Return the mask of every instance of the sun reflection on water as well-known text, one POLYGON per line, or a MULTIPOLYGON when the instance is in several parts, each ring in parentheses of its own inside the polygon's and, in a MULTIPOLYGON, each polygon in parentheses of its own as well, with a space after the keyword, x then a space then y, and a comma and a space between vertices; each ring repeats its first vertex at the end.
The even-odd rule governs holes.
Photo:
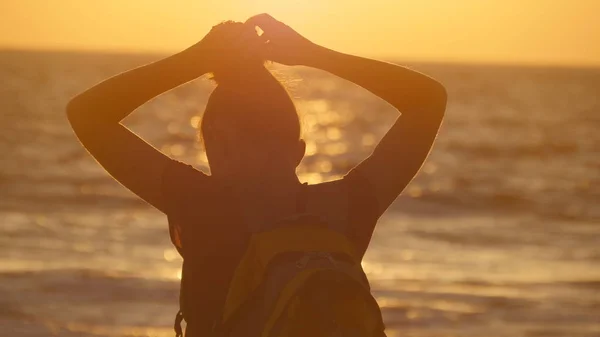
POLYGON ((208 159, 205 151, 200 151, 196 156, 196 162, 197 164, 201 164, 205 165, 208 164, 208 159))
POLYGON ((323 99, 319 99, 315 100, 305 101, 306 106, 307 110, 312 112, 315 113, 319 113, 321 114, 326 113, 329 107, 329 103, 327 100, 323 99))
POLYGON ((300 180, 303 182, 307 182, 309 184, 317 184, 323 182, 323 177, 320 173, 312 172, 310 173, 302 173, 298 175, 300 180))
POLYGON ((345 143, 341 142, 338 142, 334 143, 326 144, 323 148, 322 152, 327 155, 334 156, 336 156, 345 153, 348 149, 348 145, 345 143))
POLYGON ((376 140, 375 136, 373 134, 369 133, 362 136, 362 145, 365 146, 371 146, 375 144, 376 140))
POLYGON ((310 156, 316 154, 317 152, 317 146, 315 142, 311 140, 306 140, 306 147, 305 154, 306 156, 310 156))
POLYGON ((170 122, 167 128, 168 133, 173 134, 179 134, 181 133, 181 129, 180 124, 175 122, 170 122))
POLYGON ((318 172, 328 173, 329 172, 332 170, 332 165, 331 161, 325 159, 316 163, 315 168, 318 172))
POLYGON ((170 147, 169 151, 173 156, 177 157, 181 156, 185 153, 186 149, 182 144, 175 144, 170 147))
POLYGON ((199 116, 195 116, 190 119, 190 124, 193 128, 198 129, 200 125, 201 117, 199 116))
POLYGON ((342 134, 340 129, 336 127, 329 127, 326 132, 326 136, 328 139, 333 141, 338 140, 342 137, 342 134))
POLYGON ((178 253, 175 249, 171 248, 167 249, 165 249, 163 255, 165 260, 170 262, 173 261, 177 260, 179 258, 179 254, 178 253))
POLYGON ((423 191, 421 187, 418 185, 414 185, 414 184, 408 187, 408 195, 412 197, 413 198, 418 198, 422 196, 423 195, 423 191))

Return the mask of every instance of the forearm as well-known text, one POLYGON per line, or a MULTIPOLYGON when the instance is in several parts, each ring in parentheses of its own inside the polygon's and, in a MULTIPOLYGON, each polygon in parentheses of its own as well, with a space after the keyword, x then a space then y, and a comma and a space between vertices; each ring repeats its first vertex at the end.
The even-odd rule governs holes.
POLYGON ((189 49, 187 50, 150 64, 120 74, 102 82, 75 97, 66 108, 71 119, 83 117, 89 122, 119 122, 137 108, 151 99, 169 90, 203 75, 208 71, 204 68, 202 60, 197 58, 196 54, 189 49))
POLYGON ((359 85, 385 100, 399 110, 405 116, 411 116, 425 110, 429 111, 433 114, 443 114, 446 103, 446 93, 444 87, 438 82, 427 76, 413 70, 393 64, 341 53, 318 46, 308 59, 305 65, 324 70, 359 85))

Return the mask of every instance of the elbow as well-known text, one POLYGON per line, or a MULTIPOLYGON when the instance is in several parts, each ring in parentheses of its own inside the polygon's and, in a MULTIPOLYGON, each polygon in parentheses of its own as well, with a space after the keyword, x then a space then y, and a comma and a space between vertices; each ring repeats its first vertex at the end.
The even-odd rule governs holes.
POLYGON ((68 102, 65 108, 65 112, 69 123, 71 127, 79 138, 86 137, 93 134, 96 134, 102 130, 106 131, 113 125, 118 123, 114 123, 103 116, 98 103, 88 100, 87 98, 80 95, 75 97, 68 102))
POLYGON ((81 140, 81 138, 85 133, 85 129, 82 116, 81 109, 75 99, 71 99, 67 104, 65 108, 65 112, 67 117, 68 122, 77 137, 81 140))
POLYGON ((445 113, 447 104, 448 96, 446 88, 439 82, 435 82, 435 86, 434 86, 432 98, 433 108, 434 112, 439 115, 440 118, 443 118, 445 113))
POLYGON ((90 122, 89 121, 93 114, 90 110, 92 110, 89 104, 83 101, 80 96, 76 96, 69 101, 66 106, 65 111, 69 122, 74 129, 79 129, 84 126, 86 121, 90 122))
POLYGON ((81 109, 81 105, 78 101, 78 97, 75 97, 68 102, 65 109, 66 114, 68 119, 73 125, 73 121, 77 119, 77 118, 81 113, 80 114, 81 109))
POLYGON ((91 117, 88 105, 81 101, 80 97, 77 96, 69 101, 66 106, 65 110, 69 124, 74 131, 77 136, 80 137, 90 132, 92 125, 96 125, 97 128, 97 123, 92 123, 91 117))

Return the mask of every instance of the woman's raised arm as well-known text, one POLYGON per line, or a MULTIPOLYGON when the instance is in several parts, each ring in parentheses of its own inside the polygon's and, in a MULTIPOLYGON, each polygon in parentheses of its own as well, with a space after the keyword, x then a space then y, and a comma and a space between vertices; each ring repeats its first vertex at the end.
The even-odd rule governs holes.
POLYGON ((394 106, 402 114, 388 131, 370 156, 356 167, 372 184, 375 190, 379 207, 379 213, 382 214, 403 190, 418 172, 428 155, 438 132, 444 115, 446 104, 446 93, 443 86, 429 77, 412 70, 392 64, 339 53, 324 48, 320 51, 314 53, 307 65, 322 69, 360 85, 394 106))
POLYGON ((248 52, 243 34, 248 32, 248 28, 240 23, 236 25, 218 25, 200 42, 182 52, 153 63, 128 71, 104 81, 73 98, 67 106, 68 119, 81 143, 98 162, 119 182, 143 199, 161 211, 165 211, 161 193, 162 174, 170 159, 119 122, 150 99, 213 70, 219 63, 226 64, 232 62, 228 58, 239 57, 240 53, 248 52))
POLYGON ((377 146, 372 155, 356 167, 374 186, 381 215, 385 211, 417 173, 428 155, 436 136, 444 115, 447 98, 445 88, 438 82, 427 76, 412 70, 390 63, 339 53, 317 45, 306 39, 289 27, 266 14, 261 14, 248 20, 247 24, 259 26, 264 32, 263 39, 268 58, 274 61, 290 65, 304 65, 324 70, 361 86, 394 106, 402 114, 377 146))

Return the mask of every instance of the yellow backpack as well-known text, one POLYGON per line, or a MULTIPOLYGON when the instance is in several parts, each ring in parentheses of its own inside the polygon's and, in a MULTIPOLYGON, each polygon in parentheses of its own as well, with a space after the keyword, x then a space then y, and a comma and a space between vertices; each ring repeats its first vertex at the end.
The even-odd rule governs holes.
POLYGON ((329 228, 313 216, 301 216, 292 223, 252 234, 246 251, 235 271, 227 296, 221 320, 216 326, 215 335, 221 337, 293 337, 297 336, 326 337, 340 336, 373 337, 385 336, 380 309, 371 294, 368 281, 350 241, 343 234, 329 228))

